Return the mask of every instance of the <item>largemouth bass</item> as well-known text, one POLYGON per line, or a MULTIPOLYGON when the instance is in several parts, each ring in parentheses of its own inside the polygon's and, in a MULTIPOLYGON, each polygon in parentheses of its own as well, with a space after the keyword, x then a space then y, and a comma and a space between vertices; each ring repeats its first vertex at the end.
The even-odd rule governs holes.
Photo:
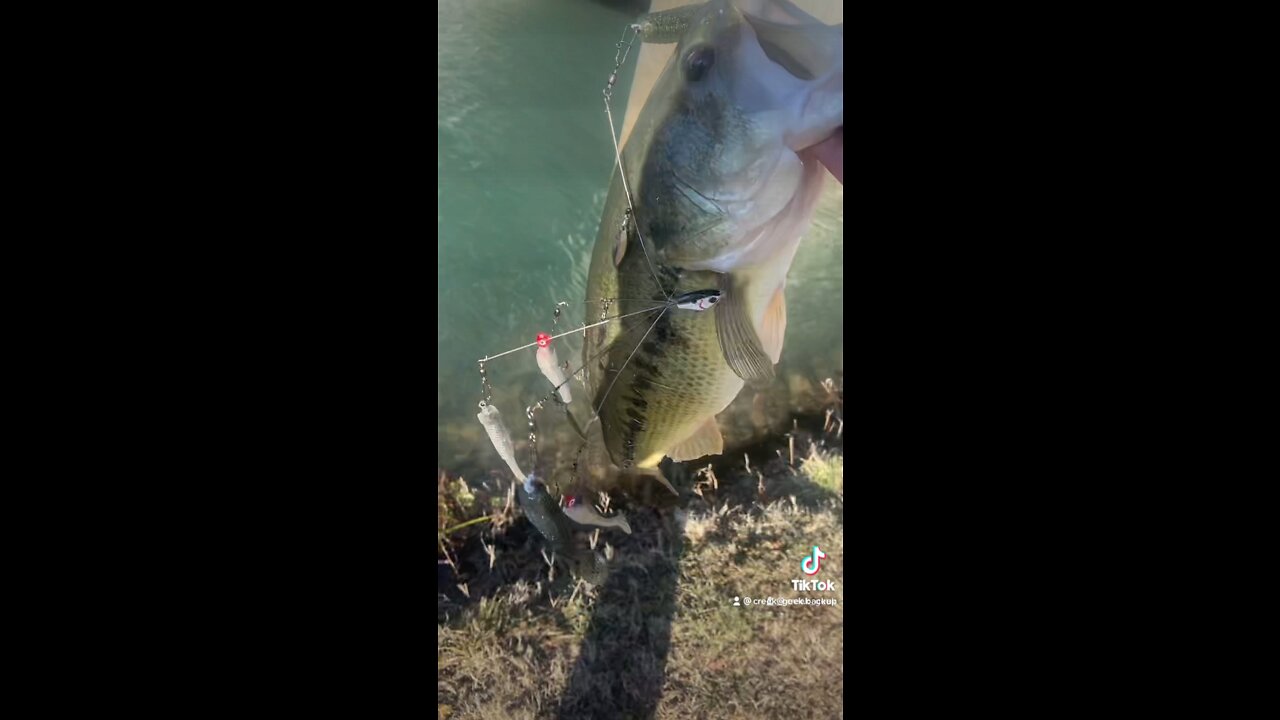
POLYGON ((678 462, 723 452, 723 439, 714 419, 747 383, 768 383, 781 353, 786 322, 784 290, 787 272, 821 191, 826 172, 808 150, 843 126, 843 26, 826 26, 784 0, 717 0, 652 15, 640 21, 653 42, 678 42, 622 150, 623 176, 615 169, 592 257, 587 290, 588 320, 595 309, 620 316, 649 308, 653 310, 587 331, 583 352, 586 384, 609 457, 623 471, 653 471, 665 455, 678 462), (670 299, 709 289, 720 291, 705 312, 690 312, 673 304, 670 299))

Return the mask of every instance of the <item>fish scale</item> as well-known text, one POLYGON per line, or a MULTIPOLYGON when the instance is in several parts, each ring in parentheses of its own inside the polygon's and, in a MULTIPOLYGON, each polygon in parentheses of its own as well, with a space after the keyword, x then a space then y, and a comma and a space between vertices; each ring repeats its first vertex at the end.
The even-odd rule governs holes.
MULTIPOLYGON (((642 463, 653 466, 652 456, 681 441, 730 402, 745 383, 726 364, 716 336, 713 313, 667 310, 637 350, 636 345, 654 319, 640 315, 622 328, 614 328, 612 339, 606 326, 588 331, 587 353, 599 352, 609 340, 615 341, 601 367, 622 368, 612 389, 608 389, 615 373, 607 371, 593 374, 588 380, 594 407, 600 408, 600 419, 607 449, 617 465, 626 471, 642 463)), ((611 279, 616 283, 614 294, 623 297, 662 297, 641 253, 628 253, 611 279)), ((679 278, 669 292, 673 294, 714 286, 714 273, 659 270, 659 274, 679 278)), ((622 313, 645 308, 644 301, 620 301, 622 313)), ((598 274, 589 298, 612 284, 598 274)), ((607 243, 597 243, 597 254, 608 254, 607 243)), ((633 233, 628 242, 639 242, 633 233)))
MULTIPOLYGON (((639 114, 614 171, 590 263, 587 304, 613 301, 620 315, 637 312, 635 318, 586 330, 583 347, 584 379, 609 457, 620 469, 651 469, 722 411, 745 385, 745 378, 763 382, 771 379, 785 325, 784 280, 821 188, 823 171, 804 152, 843 125, 843 29, 820 23, 785 0, 713 0, 701 6, 652 15, 640 22, 655 35, 647 40, 679 43, 639 114), (679 296, 715 290, 719 304, 705 313, 668 304, 663 311, 643 312, 679 296)), ((683 449, 690 453, 714 446, 718 439, 710 435, 683 449)))

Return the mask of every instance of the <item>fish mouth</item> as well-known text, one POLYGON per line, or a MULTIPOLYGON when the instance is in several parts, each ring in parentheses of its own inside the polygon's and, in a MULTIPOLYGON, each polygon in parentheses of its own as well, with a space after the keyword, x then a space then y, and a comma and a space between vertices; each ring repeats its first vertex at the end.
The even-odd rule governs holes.
POLYGON ((788 134, 788 145, 795 153, 817 145, 833 136, 836 126, 843 126, 843 25, 827 25, 806 13, 787 0, 740 0, 744 6, 736 12, 744 29, 742 42, 754 41, 759 48, 758 62, 774 67, 768 91, 775 101, 784 104, 796 102, 800 118, 809 118, 796 124, 788 134))

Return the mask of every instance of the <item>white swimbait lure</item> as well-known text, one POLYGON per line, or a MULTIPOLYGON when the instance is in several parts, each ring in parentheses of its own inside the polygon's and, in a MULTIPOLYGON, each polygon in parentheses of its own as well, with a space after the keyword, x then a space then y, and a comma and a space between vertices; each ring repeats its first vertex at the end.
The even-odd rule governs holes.
POLYGON ((566 505, 562 509, 565 515, 578 524, 600 527, 616 527, 622 530, 627 534, 631 534, 631 529, 624 515, 620 512, 611 517, 605 517, 600 514, 591 503, 581 498, 571 496, 566 499, 566 505))
POLYGON ((482 401, 479 404, 480 411, 477 416, 488 434, 495 449, 516 476, 517 480, 524 481, 526 476, 515 461, 514 448, 510 434, 502 422, 500 414, 496 406, 482 401))
POLYGON ((557 388, 561 400, 566 404, 571 403, 571 395, 567 377, 559 362, 555 351, 551 344, 551 337, 544 333, 538 333, 537 338, 537 345, 536 356, 538 365, 543 374, 553 386, 557 388))

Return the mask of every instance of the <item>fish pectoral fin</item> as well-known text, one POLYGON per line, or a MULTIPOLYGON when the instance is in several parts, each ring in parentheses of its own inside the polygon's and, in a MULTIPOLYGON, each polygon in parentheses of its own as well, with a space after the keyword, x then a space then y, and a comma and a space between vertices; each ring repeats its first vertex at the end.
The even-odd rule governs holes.
POLYGON ((773 364, 765 350, 748 314, 748 307, 743 286, 729 273, 721 276, 720 284, 721 292, 720 300, 715 309, 717 332, 720 345, 726 361, 735 374, 751 384, 765 384, 774 378, 773 364))
POLYGON ((779 362, 783 346, 787 319, 784 286, 779 286, 766 309, 762 330, 762 343, 764 350, 774 364, 779 362))
POLYGON ((698 3, 668 10, 649 13, 643 16, 637 21, 640 31, 642 42, 649 44, 669 44, 678 42, 685 31, 706 3, 698 3))
POLYGON ((671 449, 666 455, 676 462, 682 462, 696 459, 710 455, 718 455, 723 452, 724 442, 714 416, 695 431, 691 436, 671 449))

